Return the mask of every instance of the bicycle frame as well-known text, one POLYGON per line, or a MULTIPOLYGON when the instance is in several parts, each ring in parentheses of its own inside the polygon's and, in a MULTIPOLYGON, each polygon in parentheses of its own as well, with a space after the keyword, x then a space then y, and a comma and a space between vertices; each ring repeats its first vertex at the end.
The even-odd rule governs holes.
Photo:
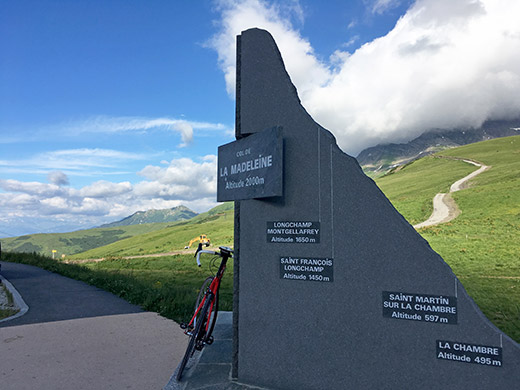
MULTIPOLYGON (((203 298, 196 309, 194 314, 191 319, 188 325, 187 329, 185 333, 189 335, 191 334, 191 329, 195 328, 195 324, 197 316, 204 306, 207 299, 211 299, 211 305, 210 305, 207 317, 209 320, 213 312, 215 301, 214 297, 216 297, 220 286, 220 284, 226 268, 227 262, 230 256, 230 253, 226 252, 222 254, 215 252, 201 250, 197 255, 197 261, 200 267, 200 260, 199 262, 200 253, 207 253, 221 255, 222 259, 218 270, 212 282, 205 293, 203 298)), ((207 335, 208 329, 209 331, 210 321, 207 321, 205 325, 205 334, 207 335)), ((208 337, 204 337, 205 340, 208 337)))
POLYGON ((198 266, 201 267, 200 258, 200 253, 207 253, 219 256, 222 259, 218 270, 209 283, 209 278, 203 283, 199 297, 200 301, 197 306, 194 314, 188 324, 181 323, 181 327, 186 335, 190 336, 190 340, 187 347, 186 352, 177 370, 176 377, 177 381, 180 381, 184 370, 188 362, 191 358, 196 350, 202 350, 205 345, 213 342, 212 332, 215 324, 218 312, 218 293, 221 281, 225 271, 228 259, 232 258, 233 249, 226 247, 220 247, 220 252, 216 252, 204 250, 198 250, 196 254, 197 262, 198 266), (201 292, 205 292, 201 300, 201 292), (199 316, 199 321, 197 324, 197 316, 199 316))

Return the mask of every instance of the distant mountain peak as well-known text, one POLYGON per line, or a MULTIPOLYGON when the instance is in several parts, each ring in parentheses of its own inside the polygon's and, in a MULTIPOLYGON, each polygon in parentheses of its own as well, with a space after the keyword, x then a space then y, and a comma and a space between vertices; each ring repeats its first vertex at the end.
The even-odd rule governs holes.
POLYGON ((368 148, 359 153, 356 158, 365 171, 369 174, 377 176, 395 167, 442 150, 491 139, 515 135, 519 135, 520 125, 520 119, 511 121, 489 121, 484 123, 480 128, 474 129, 453 129, 447 130, 435 129, 424 133, 420 136, 406 143, 396 144, 397 143, 383 144, 368 148))
POLYGON ((102 228, 134 225, 150 223, 158 223, 173 222, 190 219, 194 217, 198 214, 185 206, 181 205, 170 209, 151 209, 144 211, 138 211, 129 216, 117 221, 99 226, 102 228))

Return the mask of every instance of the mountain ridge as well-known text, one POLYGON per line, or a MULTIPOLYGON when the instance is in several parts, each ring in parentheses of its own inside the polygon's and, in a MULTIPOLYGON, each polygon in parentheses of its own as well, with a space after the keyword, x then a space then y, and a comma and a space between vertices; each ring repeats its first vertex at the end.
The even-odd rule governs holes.
POLYGON ((479 128, 473 129, 469 128, 444 130, 440 129, 436 129, 428 131, 416 138, 406 143, 396 143, 382 144, 372 147, 367 148, 360 152, 356 158, 367 174, 374 176, 385 173, 389 170, 417 159, 442 150, 465 145, 486 140, 505 137, 520 134, 520 119, 508 121, 490 121, 486 122, 479 128))
POLYGON ((191 219, 199 214, 184 206, 179 206, 167 209, 152 209, 144 211, 138 211, 118 221, 113 222, 101 225, 99 228, 104 228, 124 226, 145 224, 148 223, 155 223, 174 222, 191 219))
POLYGON ((2 249, 8 252, 22 252, 29 253, 33 252, 46 255, 51 257, 52 250, 56 250, 56 256, 60 257, 63 255, 69 256, 103 246, 135 236, 165 229, 174 226, 181 226, 211 221, 217 219, 234 207, 233 202, 226 202, 187 220, 178 220, 173 222, 159 223, 147 223, 122 226, 106 227, 102 228, 98 227, 82 230, 78 230, 64 233, 41 233, 5 238, 1 239, 2 249))

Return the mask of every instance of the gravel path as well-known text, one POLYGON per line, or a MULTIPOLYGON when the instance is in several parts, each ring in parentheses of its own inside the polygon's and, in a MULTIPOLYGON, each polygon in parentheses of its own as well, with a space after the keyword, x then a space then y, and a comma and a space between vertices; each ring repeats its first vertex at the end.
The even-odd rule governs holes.
POLYGON ((414 229, 418 229, 439 224, 448 222, 456 218, 461 213, 451 195, 451 193, 464 189, 468 187, 468 181, 472 179, 481 173, 490 168, 490 167, 471 160, 462 160, 465 162, 479 167, 480 168, 461 179, 451 185, 449 193, 437 193, 433 199, 433 212, 427 220, 421 223, 414 225, 414 229))
MULTIPOLYGON (((194 254, 195 252, 192 248, 187 250, 182 250, 163 253, 149 254, 144 255, 122 256, 121 259, 129 259, 148 258, 163 257, 176 255, 183 254, 194 254)), ((64 260, 64 263, 71 264, 81 264, 93 262, 100 262, 105 260, 105 258, 94 258, 90 259, 68 259, 64 260)))

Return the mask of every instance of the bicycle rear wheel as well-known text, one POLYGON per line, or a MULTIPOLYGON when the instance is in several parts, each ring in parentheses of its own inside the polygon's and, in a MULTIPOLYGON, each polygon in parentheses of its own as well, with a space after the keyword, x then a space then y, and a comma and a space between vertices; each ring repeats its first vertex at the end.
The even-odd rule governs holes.
POLYGON ((189 360, 193 355, 198 342, 202 342, 202 340, 205 336, 205 325, 206 321, 203 320, 207 317, 210 306, 213 299, 207 299, 202 308, 198 317, 200 320, 196 324, 192 332, 189 343, 182 361, 179 366, 176 377, 177 381, 180 381, 185 368, 189 360))

